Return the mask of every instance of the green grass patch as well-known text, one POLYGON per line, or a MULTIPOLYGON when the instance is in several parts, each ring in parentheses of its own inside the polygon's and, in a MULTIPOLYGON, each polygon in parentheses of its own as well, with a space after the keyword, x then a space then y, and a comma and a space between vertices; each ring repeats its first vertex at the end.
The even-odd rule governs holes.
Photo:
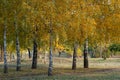
POLYGON ((0 80, 120 80, 120 68, 118 68, 120 64, 120 62, 119 64, 120 59, 110 59, 104 60, 100 58, 99 59, 97 58, 92 58, 94 59, 89 59, 90 68, 86 69, 82 68, 84 66, 82 65, 83 59, 81 59, 77 60, 77 68, 76 70, 72 70, 71 67, 72 64, 71 59, 62 59, 65 61, 60 62, 60 61, 55 59, 54 61, 53 70, 53 76, 49 77, 47 76, 48 68, 48 63, 46 64, 44 64, 39 61, 38 60, 38 65, 37 69, 31 69, 31 60, 26 60, 28 61, 23 60, 22 63, 21 67, 22 70, 17 72, 16 69, 16 64, 15 60, 14 62, 9 62, 8 67, 9 67, 8 69, 8 73, 6 74, 3 73, 3 64, 4 63, 0 64, 0 80), (112 67, 114 67, 115 68, 108 67, 112 65, 112 67), (65 67, 63 66, 68 65, 65 67), (117 64, 117 68, 116 66, 117 64))

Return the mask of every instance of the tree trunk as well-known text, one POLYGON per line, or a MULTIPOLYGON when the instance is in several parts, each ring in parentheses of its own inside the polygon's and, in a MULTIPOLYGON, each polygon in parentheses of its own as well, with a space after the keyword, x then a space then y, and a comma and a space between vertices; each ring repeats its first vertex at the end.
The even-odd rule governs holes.
POLYGON ((85 40, 84 49, 84 68, 88 68, 88 39, 85 40))
POLYGON ((9 58, 10 56, 10 63, 12 59, 12 53, 10 52, 9 54, 10 54, 9 58))
POLYGON ((36 69, 37 67, 37 40, 36 42, 37 34, 37 29, 38 31, 37 25, 33 27, 35 27, 34 35, 33 46, 33 52, 32 65, 32 69, 36 69))
POLYGON ((3 47, 1 45, 0 50, 1 51, 0 54, 1 52, 0 57, 0 61, 3 61, 4 52, 3 51, 3 47))
POLYGON ((4 52, 4 73, 8 73, 8 69, 7 58, 7 51, 6 46, 7 48, 6 39, 6 34, 7 22, 6 18, 5 17, 4 30, 4 50, 3 48, 4 52))
POLYGON ((77 51, 77 45, 78 44, 74 43, 74 48, 73 57, 72 70, 76 70, 76 63, 77 51))
POLYGON ((59 57, 61 57, 61 51, 59 51, 59 57))
POLYGON ((103 59, 106 60, 107 58, 107 49, 106 44, 104 48, 103 59))
POLYGON ((32 65, 32 69, 36 69, 37 67, 37 44, 35 39, 34 38, 33 45, 33 56, 32 65))
POLYGON ((102 44, 100 47, 100 58, 102 58, 103 49, 102 48, 102 44))
POLYGON ((44 55, 44 64, 46 64, 47 60, 46 61, 47 57, 47 46, 45 46, 43 47, 44 55))
POLYGON ((16 34, 16 50, 17 58, 17 62, 16 71, 20 71, 21 69, 21 63, 20 50, 19 39, 18 34, 18 30, 17 19, 17 15, 15 10, 15 16, 14 20, 15 18, 14 23, 16 34))
POLYGON ((28 53, 29 58, 30 60, 31 56, 30 48, 28 48, 28 53))
POLYGON ((52 32, 52 25, 51 24, 52 24, 50 20, 50 46, 49 57, 49 65, 48 72, 48 76, 52 76, 53 65, 52 54, 52 49, 53 51, 52 44, 52 37, 53 39, 52 32))
POLYGON ((2 46, 0 46, 0 61, 2 61, 2 46))
POLYGON ((18 35, 16 35, 16 47, 17 59, 17 63, 16 70, 19 71, 21 70, 21 63, 20 52, 20 48, 18 35))

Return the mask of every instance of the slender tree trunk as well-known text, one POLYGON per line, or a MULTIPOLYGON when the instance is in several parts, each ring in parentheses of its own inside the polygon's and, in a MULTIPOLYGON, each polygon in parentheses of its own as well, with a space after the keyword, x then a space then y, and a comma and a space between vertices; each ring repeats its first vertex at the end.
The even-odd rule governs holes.
POLYGON ((3 48, 4 52, 4 73, 8 73, 8 69, 7 58, 7 51, 6 46, 7 48, 6 39, 6 34, 7 22, 6 18, 5 17, 4 30, 4 50, 3 48))
POLYGON ((88 39, 85 40, 84 49, 84 68, 88 68, 88 39))
POLYGON ((18 35, 16 35, 16 47, 17 59, 17 63, 16 70, 19 71, 21 70, 21 63, 20 52, 20 48, 18 35))
POLYGON ((103 49, 102 48, 102 44, 100 47, 100 58, 102 58, 103 49))
POLYGON ((32 69, 36 69, 37 67, 37 40, 36 42, 37 34, 37 29, 38 31, 37 26, 35 26, 34 36, 33 45, 33 52, 32 65, 32 69))
POLYGON ((93 48, 93 58, 96 58, 96 48, 93 48))
POLYGON ((100 58, 102 58, 103 48, 101 41, 98 47, 99 55, 100 58))
POLYGON ((0 44, 0 61, 2 61, 2 46, 0 44))
POLYGON ((48 72, 48 76, 52 76, 53 65, 52 54, 52 49, 53 51, 52 44, 52 37, 53 39, 52 32, 52 25, 51 24, 52 24, 50 20, 50 47, 49 58, 49 65, 48 72))
POLYGON ((104 48, 103 59, 106 60, 107 58, 107 49, 106 44, 104 48))
POLYGON ((59 57, 61 57, 61 51, 59 51, 59 57))
POLYGON ((37 44, 35 39, 34 38, 33 45, 33 56, 32 65, 32 69, 36 69, 37 67, 37 44))
POLYGON ((3 61, 3 58, 4 54, 2 45, 1 44, 0 51, 1 51, 0 54, 0 61, 3 61))
POLYGON ((44 49, 44 64, 46 64, 46 46, 44 49))
POLYGON ((74 46, 73 58, 72 69, 72 70, 76 70, 76 63, 77 51, 77 45, 75 41, 74 46))
POLYGON ((20 71, 21 69, 21 62, 20 51, 20 47, 18 34, 18 30, 17 17, 16 11, 15 10, 14 23, 16 34, 16 48, 17 60, 16 71, 20 71))
POLYGON ((30 48, 28 48, 28 53, 29 58, 30 60, 31 56, 30 48))
POLYGON ((12 59, 12 53, 10 52, 9 54, 10 54, 9 58, 10 56, 10 63, 12 59))

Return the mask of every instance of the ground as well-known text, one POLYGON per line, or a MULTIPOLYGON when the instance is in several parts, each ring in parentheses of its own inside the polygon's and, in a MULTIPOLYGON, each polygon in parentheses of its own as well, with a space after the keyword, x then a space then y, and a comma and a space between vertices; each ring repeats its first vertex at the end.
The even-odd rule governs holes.
POLYGON ((3 63, 0 63, 0 80, 120 80, 120 59, 118 58, 112 58, 105 60, 104 60, 101 58, 89 58, 89 67, 88 69, 84 69, 83 66, 83 59, 81 58, 77 59, 77 69, 75 70, 71 70, 72 58, 54 58, 53 61, 54 63, 53 68, 54 66, 53 71, 53 75, 52 77, 48 77, 47 75, 48 65, 48 60, 45 65, 43 61, 39 59, 38 61, 38 65, 37 69, 32 70, 31 67, 31 60, 22 60, 22 70, 20 72, 16 72, 15 70, 15 66, 16 66, 14 61, 10 62, 9 62, 8 66, 9 64, 9 72, 6 74, 3 73, 3 63))

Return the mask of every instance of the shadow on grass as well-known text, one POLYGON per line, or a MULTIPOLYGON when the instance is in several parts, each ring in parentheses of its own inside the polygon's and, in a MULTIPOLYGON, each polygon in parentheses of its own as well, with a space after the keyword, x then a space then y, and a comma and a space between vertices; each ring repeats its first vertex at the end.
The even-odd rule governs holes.
POLYGON ((38 69, 32 69, 29 67, 30 68, 22 67, 22 70, 18 72, 13 68, 9 68, 9 73, 5 74, 3 73, 3 69, 0 69, 0 80, 20 80, 18 79, 23 80, 21 79, 26 80, 26 79, 28 80, 30 79, 28 78, 34 78, 29 80, 33 80, 45 80, 47 79, 54 80, 58 79, 56 80, 65 80, 63 79, 67 80, 65 79, 70 80, 68 79, 73 80, 93 80, 91 79, 96 80, 104 80, 108 78, 108 79, 111 78, 112 75, 112 79, 113 80, 115 79, 113 79, 114 77, 116 78, 120 78, 119 76, 120 74, 120 69, 105 69, 91 68, 87 69, 79 68, 75 70, 71 70, 71 68, 54 68, 53 71, 53 75, 55 76, 49 77, 47 76, 47 72, 48 68, 46 67, 38 67, 38 69), (99 78, 101 79, 96 79, 99 78))

